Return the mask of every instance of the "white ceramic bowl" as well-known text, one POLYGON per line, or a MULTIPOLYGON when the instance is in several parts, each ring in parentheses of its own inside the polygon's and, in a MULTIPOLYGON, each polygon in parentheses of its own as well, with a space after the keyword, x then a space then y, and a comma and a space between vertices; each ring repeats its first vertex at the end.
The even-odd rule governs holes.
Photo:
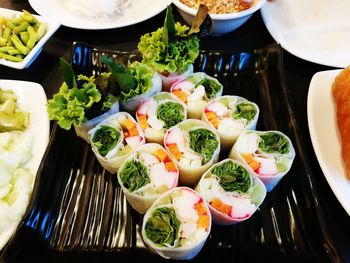
MULTIPOLYGON (((238 28, 250 18, 253 14, 255 12, 261 8, 265 4, 266 0, 255 0, 256 3, 251 7, 243 11, 227 14, 210 14, 213 23, 212 28, 211 35, 220 35, 231 32, 238 28)), ((179 0, 173 0, 174 5, 178 8, 180 14, 186 22, 186 23, 191 24, 193 19, 197 12, 197 9, 191 8, 183 3, 179 0)))

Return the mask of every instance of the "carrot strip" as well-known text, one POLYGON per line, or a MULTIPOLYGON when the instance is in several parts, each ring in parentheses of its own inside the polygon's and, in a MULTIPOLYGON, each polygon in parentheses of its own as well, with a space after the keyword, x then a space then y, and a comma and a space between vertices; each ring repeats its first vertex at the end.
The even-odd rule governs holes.
POLYGON ((136 126, 135 126, 130 130, 129 131, 130 135, 133 136, 139 135, 139 132, 136 126))
POLYGON ((130 119, 125 119, 122 123, 123 126, 129 131, 135 127, 137 125, 130 119))
POLYGON ((187 101, 187 97, 186 93, 182 92, 184 91, 178 90, 174 90, 172 93, 176 96, 182 101, 185 102, 187 101))
POLYGON ((206 214, 207 210, 206 212, 206 208, 203 202, 200 202, 196 204, 195 205, 194 207, 195 209, 199 215, 203 215, 206 214))
POLYGON ((209 227, 210 220, 209 216, 205 214, 206 215, 200 215, 198 219, 197 224, 198 227, 202 227, 206 229, 206 231, 209 227))
POLYGON ((163 150, 159 148, 154 152, 153 153, 153 154, 160 162, 164 162, 167 157, 168 157, 168 154, 163 150))
POLYGON ((169 171, 177 171, 177 168, 174 162, 166 162, 165 164, 165 168, 169 171))
POLYGON ((139 115, 137 118, 140 124, 140 126, 141 126, 143 130, 147 129, 149 126, 147 122, 147 118, 146 115, 139 115))
POLYGON ((211 201, 210 205, 216 209, 217 210, 225 214, 229 215, 231 212, 232 206, 224 204, 220 199, 216 198, 215 198, 211 201))
POLYGON ((174 156, 176 160, 180 160, 181 156, 181 153, 178 148, 177 144, 169 144, 168 146, 169 150, 173 156, 174 156))
POLYGON ((205 112, 205 114, 208 120, 210 121, 216 118, 216 116, 217 116, 215 112, 205 112))

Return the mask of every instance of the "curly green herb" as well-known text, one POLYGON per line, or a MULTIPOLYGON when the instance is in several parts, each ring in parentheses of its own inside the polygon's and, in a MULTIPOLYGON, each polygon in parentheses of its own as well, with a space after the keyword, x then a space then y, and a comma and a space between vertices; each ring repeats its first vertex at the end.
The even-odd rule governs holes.
POLYGON ((202 128, 198 128, 198 129, 191 130, 189 133, 190 141, 190 148, 194 151, 200 154, 204 157, 204 163, 206 163, 211 160, 212 157, 219 144, 218 140, 213 132, 207 129, 202 128))
POLYGON ((125 163, 121 169, 118 174, 125 188, 126 188, 131 192, 133 192, 150 183, 150 179, 148 175, 146 166, 139 161, 137 160, 130 160, 125 163))
POLYGON ((168 101, 159 105, 157 109, 157 117, 158 119, 163 121, 164 124, 164 128, 167 129, 179 123, 185 119, 184 110, 184 108, 180 103, 168 101))
POLYGON ((242 166, 231 161, 228 161, 214 168, 211 173, 218 176, 220 185, 225 191, 230 192, 235 192, 246 193, 251 187, 251 180, 250 175, 246 169, 242 166))
POLYGON ((154 243, 160 246, 177 246, 179 239, 179 232, 181 223, 179 219, 177 218, 176 213, 174 209, 169 207, 161 207, 155 209, 152 214, 147 220, 145 227, 145 232, 147 237, 154 243))
POLYGON ((273 133, 271 132, 264 134, 260 135, 259 147, 261 151, 268 153, 276 153, 284 154, 289 152, 289 145, 288 140, 281 135, 277 133, 273 133))
POLYGON ((257 112, 256 108, 253 104, 249 103, 240 103, 236 105, 236 109, 234 113, 233 114, 233 118, 236 119, 245 119, 249 122, 254 119, 255 116, 257 112))
POLYGON ((216 98, 216 94, 222 89, 222 86, 212 79, 209 79, 205 78, 199 81, 195 84, 195 87, 197 87, 200 85, 204 86, 206 95, 209 100, 212 99, 216 98))
POLYGON ((111 150, 116 146, 119 141, 121 137, 121 135, 115 128, 108 126, 104 126, 102 125, 94 134, 92 139, 93 143, 97 148, 101 156, 106 156, 110 150, 111 150))

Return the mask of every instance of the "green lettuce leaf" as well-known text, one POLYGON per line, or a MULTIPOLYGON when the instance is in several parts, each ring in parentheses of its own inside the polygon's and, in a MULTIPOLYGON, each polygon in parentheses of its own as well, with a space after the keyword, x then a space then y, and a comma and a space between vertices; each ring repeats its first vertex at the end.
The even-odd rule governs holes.
POLYGON ((157 109, 157 117, 158 119, 163 121, 164 124, 164 128, 167 129, 179 123, 185 119, 184 110, 184 108, 180 103, 168 101, 159 105, 157 109))
POLYGON ((280 134, 271 132, 260 135, 259 147, 261 151, 268 153, 277 153, 284 154, 289 152, 289 143, 287 139, 280 134))
POLYGON ((68 130, 71 128, 71 125, 77 126, 86 121, 87 122, 86 111, 90 109, 95 102, 99 102, 101 99, 101 94, 95 85, 93 77, 88 77, 81 75, 77 79, 83 81, 81 88, 76 87, 69 89, 65 81, 61 86, 58 93, 54 95, 52 99, 48 101, 48 114, 50 120, 56 120, 61 128, 68 130))
POLYGON ((125 188, 126 188, 131 192, 133 192, 150 183, 150 179, 148 175, 146 166, 139 161, 137 160, 130 160, 125 163, 121 169, 118 174, 125 188))
POLYGON ((197 87, 200 85, 204 86, 206 94, 206 95, 209 100, 212 99, 216 98, 216 94, 221 90, 222 86, 215 81, 211 79, 205 78, 199 81, 195 84, 195 87, 197 87))
MULTIPOLYGON (((178 72, 182 72, 186 71, 189 65, 193 64, 199 53, 199 38, 195 36, 188 38, 181 38, 176 41, 172 41, 169 39, 168 43, 163 41, 163 27, 151 33, 148 33, 142 36, 138 45, 138 49, 141 53, 142 57, 142 62, 152 67, 157 71, 162 73, 165 72, 171 73, 178 72)), ((175 36, 184 36, 188 34, 189 27, 178 22, 175 25, 175 36)))
POLYGON ((137 62, 134 62, 128 66, 128 71, 134 80, 135 80, 136 84, 134 87, 126 91, 122 90, 121 93, 121 98, 123 101, 127 101, 139 95, 144 94, 151 90, 153 86, 153 81, 154 71, 150 67, 145 64, 137 62))
POLYGON ((206 163, 211 160, 212 157, 214 153, 217 148, 219 143, 214 133, 211 131, 207 129, 201 128, 200 128, 189 131, 190 143, 190 148, 197 153, 200 154, 204 157, 204 163, 206 163))
POLYGON ((242 166, 238 164, 231 161, 227 161, 222 164, 215 167, 211 172, 214 175, 218 176, 220 185, 225 191, 230 192, 235 192, 246 193, 251 187, 251 180, 249 172, 242 166))
POLYGON ((147 237, 154 243, 160 246, 177 246, 179 239, 179 232, 181 223, 179 219, 177 218, 176 213, 174 209, 169 207, 159 207, 154 210, 151 215, 147 220, 145 227, 145 232, 147 237))
POLYGON ((121 138, 121 134, 114 128, 109 126, 102 125, 99 129, 96 130, 93 136, 92 141, 93 143, 97 148, 101 156, 106 156, 117 144, 121 138))
POLYGON ((245 119, 249 122, 254 119, 255 116, 257 112, 256 108, 253 104, 244 102, 236 105, 236 110, 233 114, 233 118, 236 119, 245 119))

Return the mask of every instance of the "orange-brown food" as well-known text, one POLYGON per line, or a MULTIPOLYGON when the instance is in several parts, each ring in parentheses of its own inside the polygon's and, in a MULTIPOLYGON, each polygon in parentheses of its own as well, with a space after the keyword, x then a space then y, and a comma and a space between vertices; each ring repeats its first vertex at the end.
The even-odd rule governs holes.
POLYGON ((332 89, 333 95, 336 105, 336 109, 337 123, 342 143, 342 155, 345 166, 346 172, 348 179, 350 179, 350 66, 349 66, 343 70, 338 74, 333 83, 332 89))
POLYGON ((239 12, 245 10, 249 8, 254 4, 254 0, 179 0, 183 3, 192 8, 198 8, 200 4, 204 4, 208 7, 209 13, 214 14, 225 14, 239 12))

